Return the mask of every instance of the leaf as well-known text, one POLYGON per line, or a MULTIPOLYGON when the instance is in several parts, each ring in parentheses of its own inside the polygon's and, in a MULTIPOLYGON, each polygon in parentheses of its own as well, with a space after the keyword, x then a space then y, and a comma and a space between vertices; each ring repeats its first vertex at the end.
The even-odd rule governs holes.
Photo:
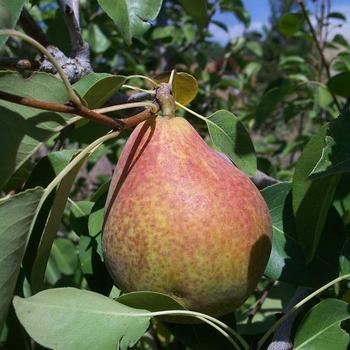
POLYGON ((37 342, 43 346, 57 350, 73 350, 80 349, 93 350, 97 349, 110 350, 115 350, 118 343, 123 350, 133 346, 148 328, 150 318, 148 311, 131 308, 99 294, 93 292, 71 288, 59 288, 46 290, 26 299, 14 297, 14 305, 17 316, 29 335, 37 342), (135 316, 141 314, 145 316, 135 316))
POLYGON ((208 126, 209 133, 214 147, 225 154, 235 163, 237 167, 251 176, 255 175, 257 167, 255 152, 253 144, 247 131, 242 123, 231 112, 224 110, 220 110, 205 119, 208 126))
POLYGON ((35 214, 36 209, 43 193, 43 188, 35 188, 0 200, 0 242, 1 240, 0 249, 0 330, 6 317, 8 306, 10 304, 17 279, 24 254, 26 245, 28 239, 30 226, 35 214))
MULTIPOLYGON (((14 28, 18 20, 23 7, 26 1, 27 0, 1 0, 0 3, 0 29, 8 28, 10 29, 14 28)), ((7 40, 7 36, 0 36, 0 47, 5 44, 7 40)))
POLYGON ((113 285, 112 280, 101 257, 102 255, 102 243, 101 241, 102 235, 99 235, 95 237, 84 236, 80 236, 79 245, 79 255, 80 265, 85 278, 88 283, 90 289, 103 294, 108 295, 113 285))
POLYGON ((331 94, 330 93, 328 88, 323 86, 318 86, 316 90, 316 100, 322 109, 328 106, 333 100, 333 98, 331 94))
MULTIPOLYGON (((44 228, 38 248, 36 257, 32 266, 31 281, 33 291, 37 291, 43 288, 44 277, 53 242, 59 227, 65 207, 70 191, 78 172, 79 172, 80 168, 87 158, 89 154, 85 154, 85 156, 78 158, 79 160, 71 170, 67 171, 63 170, 66 174, 58 186, 53 203, 44 228)), ((48 191, 46 188, 45 192, 46 196, 48 191)))
POLYGON ((81 79, 73 85, 74 88, 78 93, 87 103, 90 109, 94 109, 100 107, 112 97, 125 81, 126 78, 124 76, 108 74, 109 73, 90 73, 81 79))
POLYGON ((61 272, 66 275, 73 275, 76 269, 78 261, 77 253, 74 245, 69 239, 63 238, 56 238, 52 246, 51 255, 52 259, 58 267, 61 272))
POLYGON ((102 53, 106 51, 111 45, 110 41, 105 35, 98 25, 94 23, 93 23, 89 25, 88 30, 88 34, 87 38, 91 49, 92 50, 96 53, 102 53))
POLYGON ((123 294, 117 298, 117 301, 127 306, 139 309, 146 309, 153 312, 159 311, 172 310, 185 310, 185 308, 174 299, 167 295, 162 293, 147 291, 137 291, 123 294))
POLYGON ((288 13, 284 15, 279 19, 278 23, 278 27, 280 31, 284 36, 288 37, 292 36, 296 33, 302 28, 303 22, 304 19, 302 14, 296 13, 295 14, 288 13))
POLYGON ((293 350, 309 349, 326 350, 332 349, 346 350, 350 342, 349 334, 341 327, 341 322, 350 318, 349 307, 347 302, 331 298, 322 301, 311 309, 306 315, 299 326, 296 332, 293 350))
MULTIPOLYGON (((0 163, 0 187, 2 187, 10 178, 30 157, 40 145, 43 142, 47 140, 67 125, 69 119, 74 117, 71 115, 54 113, 20 105, 1 100, 0 103, 0 148, 6 151, 1 158, 0 163)), ((29 78, 25 79, 18 73, 3 70, 0 74, 0 90, 26 97, 33 98, 58 103, 66 103, 68 98, 67 93, 62 81, 52 75, 44 73, 33 73, 29 78)))
POLYGON ((330 18, 336 19, 344 21, 346 21, 346 16, 343 14, 339 12, 333 12, 329 13, 327 17, 330 18))
POLYGON ((317 163, 309 175, 314 179, 342 173, 346 172, 350 172, 350 144, 349 140, 350 130, 350 119, 345 115, 334 120, 329 124, 329 128, 325 137, 325 144, 322 150, 321 156, 317 163))
POLYGON ((278 183, 262 190, 262 194, 269 208, 272 220, 273 228, 273 232, 272 251, 266 268, 265 273, 269 278, 293 284, 314 287, 318 287, 338 276, 338 262, 339 256, 345 237, 345 232, 343 224, 338 214, 333 209, 328 219, 314 260, 308 265, 300 245, 298 243, 296 236, 291 197, 291 183, 278 183))
MULTIPOLYGON (((96 140, 79 153, 52 182, 48 185, 40 202, 36 215, 36 219, 40 218, 40 212, 43 208, 45 202, 57 185, 58 187, 51 210, 47 217, 41 218, 45 223, 44 231, 42 233, 36 256, 32 267, 31 278, 33 290, 40 290, 43 285, 43 280, 47 263, 50 253, 52 244, 54 240, 65 206, 73 182, 82 164, 101 144, 118 136, 120 132, 112 132, 96 140)), ((34 224, 30 231, 35 231, 36 227, 34 224)))
POLYGON ((192 17, 194 21, 198 23, 199 25, 204 26, 208 23, 208 15, 207 4, 207 0, 194 0, 190 1, 186 0, 181 0, 182 5, 187 13, 192 17))
MULTIPOLYGON (((196 79, 191 75, 187 73, 183 72, 176 72, 174 77, 173 84, 172 89, 173 87, 173 95, 176 101, 184 105, 188 105, 196 96, 198 92, 198 84, 196 79)), ((156 76, 153 78, 156 82, 160 83, 164 82, 168 82, 170 77, 171 72, 166 72, 156 76)))
POLYGON ((269 118, 276 108, 279 103, 282 102, 287 95, 294 91, 295 87, 294 87, 287 83, 284 83, 279 86, 274 87, 265 92, 260 101, 256 109, 254 114, 255 120, 255 126, 258 127, 267 119, 269 118))
POLYGON ((94 205, 94 202, 88 201, 81 201, 75 202, 71 201, 71 202, 70 225, 77 235, 87 235, 88 232, 87 227, 89 216, 94 205))
POLYGON ((340 269, 341 269, 340 275, 345 275, 350 273, 350 239, 348 239, 345 243, 342 249, 341 254, 339 258, 340 269))
POLYGON ((162 0, 98 0, 98 2, 103 9, 114 22, 123 38, 128 45, 131 45, 133 37, 140 37, 150 28, 150 21, 155 20, 160 10, 162 4, 162 0))
POLYGON ((334 194, 339 180, 339 175, 330 176, 318 179, 313 179, 309 177, 311 172, 321 157, 323 149, 325 145, 325 139, 329 125, 327 124, 321 128, 317 134, 313 136, 305 147, 297 163, 293 178, 293 209, 295 214, 298 239, 306 255, 308 261, 310 262, 313 258, 320 239, 323 228, 326 221, 329 208, 332 203, 334 194))
POLYGON ((344 97, 350 97, 350 72, 343 72, 332 77, 329 80, 327 84, 331 92, 337 95, 344 97))

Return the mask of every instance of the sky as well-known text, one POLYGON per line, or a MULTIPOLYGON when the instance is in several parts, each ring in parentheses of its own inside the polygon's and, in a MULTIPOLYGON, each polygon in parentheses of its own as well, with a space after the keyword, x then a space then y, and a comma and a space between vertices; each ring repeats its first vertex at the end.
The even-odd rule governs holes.
MULTIPOLYGON (((213 35, 213 40, 217 41, 223 44, 227 43, 231 39, 239 36, 242 34, 244 27, 242 23, 238 21, 234 15, 229 13, 217 13, 213 18, 226 24, 229 29, 229 34, 212 24, 210 30, 213 35)), ((260 30, 263 26, 268 24, 268 19, 270 15, 270 11, 269 0, 243 0, 245 7, 250 15, 251 19, 250 30, 260 30)), ((331 0, 331 11, 336 12, 340 12, 346 16, 348 20, 341 28, 333 28, 331 34, 332 35, 339 33, 343 34, 346 38, 350 40, 350 0, 331 0)), ((309 10, 314 10, 311 6, 309 10)))

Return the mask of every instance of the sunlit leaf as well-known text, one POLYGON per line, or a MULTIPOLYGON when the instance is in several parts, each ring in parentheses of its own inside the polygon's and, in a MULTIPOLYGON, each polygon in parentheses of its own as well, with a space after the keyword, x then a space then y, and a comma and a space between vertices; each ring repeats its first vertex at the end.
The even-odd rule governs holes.
POLYGON ((46 347, 57 350, 73 350, 80 349, 93 350, 97 349, 110 350, 115 350, 118 343, 121 348, 126 350, 129 346, 133 346, 148 328, 150 318, 147 311, 131 308, 99 294, 88 291, 71 288, 60 288, 43 291, 27 299, 15 297, 14 304, 17 316, 24 327, 31 337, 40 344, 46 347), (140 313, 145 316, 135 316, 140 313))

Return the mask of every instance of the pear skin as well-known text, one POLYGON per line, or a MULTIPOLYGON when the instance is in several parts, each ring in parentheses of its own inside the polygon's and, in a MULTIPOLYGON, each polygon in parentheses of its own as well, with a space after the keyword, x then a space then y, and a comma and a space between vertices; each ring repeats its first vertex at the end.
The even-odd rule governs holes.
POLYGON ((125 292, 147 290, 168 294, 189 310, 203 312, 216 317, 229 313, 242 304, 255 288, 266 266, 271 250, 272 225, 268 208, 260 193, 248 177, 230 162, 209 147, 189 122, 180 117, 158 117, 139 124, 128 139, 114 172, 107 199, 103 241, 103 252, 107 266, 117 286, 125 292))

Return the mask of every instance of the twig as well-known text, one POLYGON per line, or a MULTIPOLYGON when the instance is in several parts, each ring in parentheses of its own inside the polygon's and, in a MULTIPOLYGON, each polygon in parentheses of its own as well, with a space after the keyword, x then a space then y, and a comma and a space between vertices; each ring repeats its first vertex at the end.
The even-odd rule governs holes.
POLYGON ((40 62, 35 60, 27 59, 12 58, 4 57, 0 57, 0 67, 7 68, 14 68, 20 70, 36 70, 40 68, 40 62))
POLYGON ((0 92, 0 99, 19 104, 44 110, 48 110, 63 113, 73 114, 78 115, 101 124, 108 126, 116 130, 120 130, 137 125, 140 122, 154 116, 154 111, 153 113, 152 107, 148 107, 143 111, 131 117, 123 119, 113 119, 105 115, 97 113, 89 109, 84 106, 73 106, 48 102, 27 98, 1 91, 0 92))
POLYGON ((253 319, 256 314, 261 308, 263 304, 267 298, 269 293, 273 287, 277 284, 277 281, 271 281, 264 290, 261 296, 257 302, 255 303, 254 307, 251 308, 248 313, 248 317, 251 321, 253 319))
MULTIPOLYGON (((292 330, 294 321, 298 314, 298 312, 296 312, 293 314, 283 322, 281 324, 277 329, 271 342, 267 350, 292 350, 293 346, 291 338, 292 330)), ((297 303, 303 299, 310 293, 310 289, 303 287, 299 287, 296 291, 294 296, 289 302, 286 307, 283 311, 283 315, 284 314, 288 313, 297 303)))
POLYGON ((41 28, 26 9, 27 8, 23 8, 19 19, 19 23, 22 28, 26 34, 33 38, 45 47, 47 47, 49 44, 48 38, 41 28))
MULTIPOLYGON (((325 69, 327 76, 328 80, 329 79, 331 78, 330 69, 322 48, 319 41, 318 40, 316 32, 313 26, 309 17, 306 9, 303 0, 296 0, 300 7, 304 17, 306 20, 312 35, 314 42, 315 43, 321 59, 322 64, 325 69)), ((335 95, 331 92, 330 92, 335 103, 340 113, 341 109, 341 108, 339 103, 335 95)))

